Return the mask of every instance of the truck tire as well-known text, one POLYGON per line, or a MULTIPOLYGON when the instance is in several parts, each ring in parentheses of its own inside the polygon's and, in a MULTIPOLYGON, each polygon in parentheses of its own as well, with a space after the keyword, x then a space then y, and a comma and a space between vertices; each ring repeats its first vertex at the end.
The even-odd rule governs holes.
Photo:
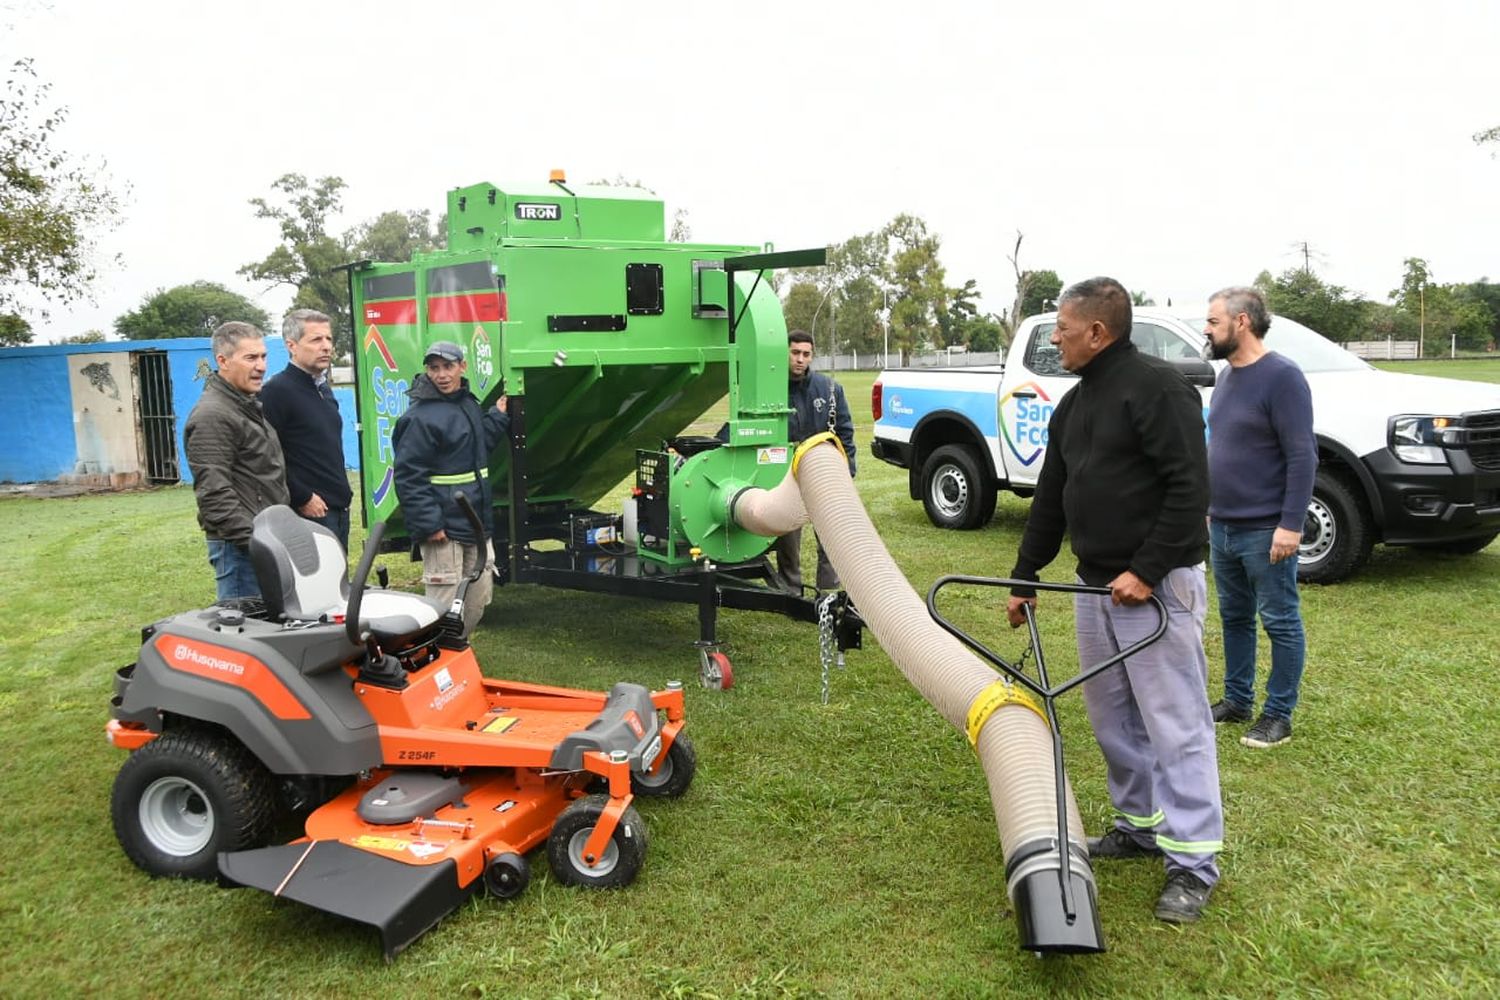
POLYGON ((1332 583, 1350 576, 1367 562, 1373 547, 1375 531, 1372 518, 1359 491, 1338 475, 1320 469, 1316 476, 1313 496, 1308 508, 1299 554, 1298 581, 1304 583, 1332 583))
POLYGON ((923 504, 929 518, 939 529, 974 530, 983 526, 993 517, 997 493, 985 472, 982 459, 973 448, 965 445, 945 445, 935 450, 924 463, 921 477, 923 504))

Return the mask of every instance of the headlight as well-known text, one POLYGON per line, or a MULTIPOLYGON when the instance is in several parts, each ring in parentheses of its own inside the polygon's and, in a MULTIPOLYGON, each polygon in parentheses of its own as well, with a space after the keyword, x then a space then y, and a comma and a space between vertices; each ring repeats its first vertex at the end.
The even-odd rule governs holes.
POLYGON ((1456 418, 1441 416, 1400 415, 1390 419, 1388 433, 1389 447, 1401 461, 1417 464, 1443 464, 1447 461, 1442 445, 1456 443, 1456 418))

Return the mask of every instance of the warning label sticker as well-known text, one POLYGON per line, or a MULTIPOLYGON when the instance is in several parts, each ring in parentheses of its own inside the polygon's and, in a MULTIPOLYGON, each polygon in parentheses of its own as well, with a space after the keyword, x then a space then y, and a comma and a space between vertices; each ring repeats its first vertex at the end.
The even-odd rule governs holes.
POLYGON ((779 447, 770 447, 757 449, 757 465, 787 465, 789 449, 783 445, 779 447))

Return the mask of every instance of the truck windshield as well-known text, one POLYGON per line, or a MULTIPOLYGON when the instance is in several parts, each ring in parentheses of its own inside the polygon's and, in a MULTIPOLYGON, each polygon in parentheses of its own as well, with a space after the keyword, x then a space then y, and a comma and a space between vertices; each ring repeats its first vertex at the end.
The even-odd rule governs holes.
MULTIPOLYGON (((1292 360, 1305 372, 1355 371, 1370 370, 1371 366, 1343 348, 1298 322, 1282 316, 1274 316, 1265 341, 1267 348, 1275 351, 1292 360)), ((1194 330, 1202 331, 1207 323, 1202 317, 1185 320, 1194 330)))

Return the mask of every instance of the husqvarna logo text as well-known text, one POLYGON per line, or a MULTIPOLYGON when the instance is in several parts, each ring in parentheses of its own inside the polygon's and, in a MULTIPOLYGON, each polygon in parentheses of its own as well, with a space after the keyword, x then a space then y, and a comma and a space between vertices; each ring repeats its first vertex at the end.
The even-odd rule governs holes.
POLYGON ((189 662, 215 670, 221 671, 239 676, 244 674, 244 666, 239 664, 206 655, 184 644, 178 644, 173 651, 173 657, 176 662, 183 663, 189 662))

